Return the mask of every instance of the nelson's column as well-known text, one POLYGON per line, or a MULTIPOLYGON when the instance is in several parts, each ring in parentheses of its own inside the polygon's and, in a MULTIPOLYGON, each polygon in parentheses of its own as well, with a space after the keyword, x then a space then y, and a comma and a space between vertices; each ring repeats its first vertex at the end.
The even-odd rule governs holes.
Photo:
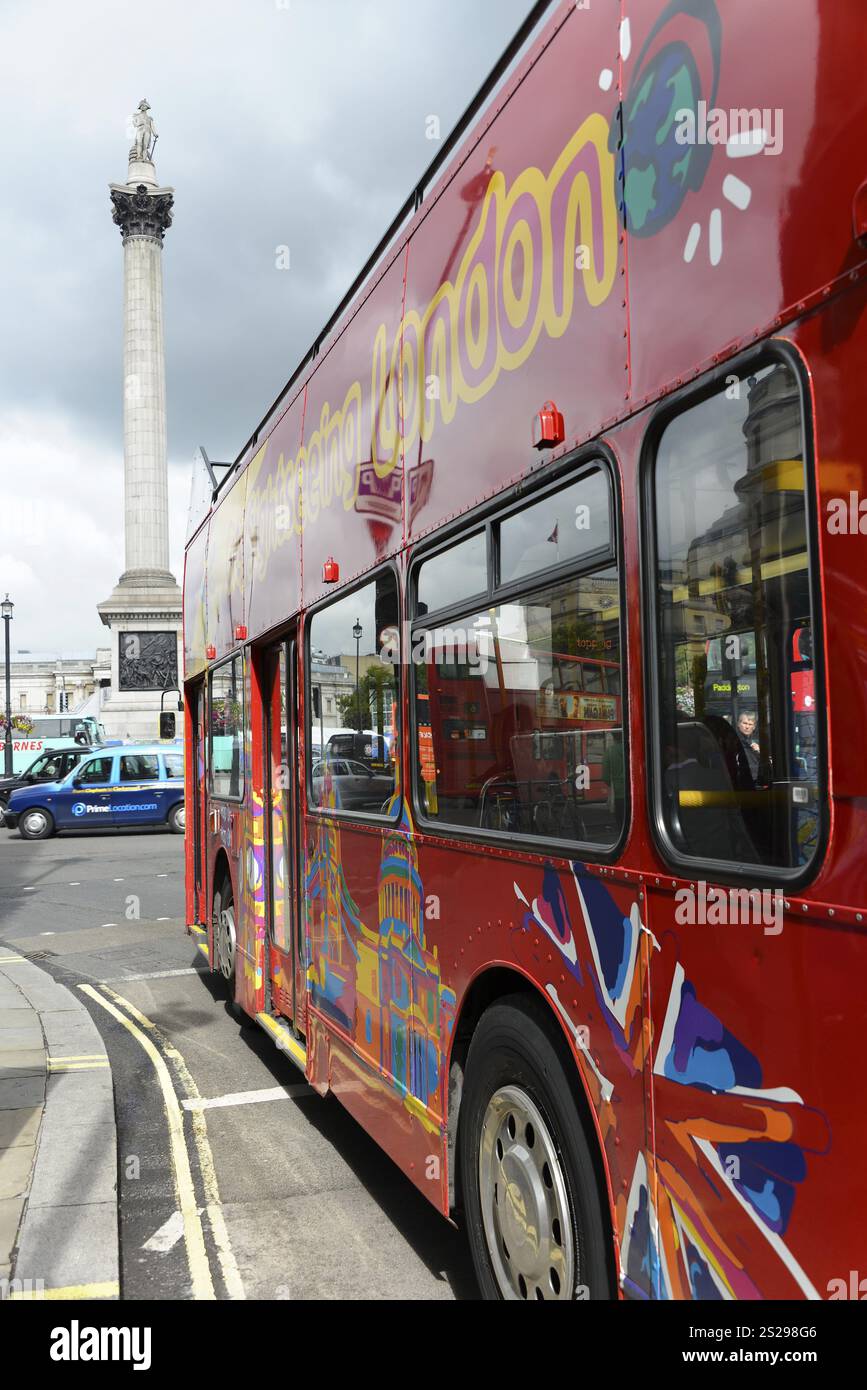
POLYGON ((124 434, 125 568, 111 596, 97 607, 103 623, 111 629, 111 691, 100 712, 109 735, 145 740, 157 738, 161 691, 170 690, 164 708, 177 709, 182 611, 181 592, 169 568, 165 378, 162 294, 162 242, 172 219, 173 189, 158 185, 153 159, 157 136, 147 101, 142 101, 133 117, 134 143, 129 152, 127 183, 110 185, 113 220, 120 229, 124 248, 123 429, 124 434))

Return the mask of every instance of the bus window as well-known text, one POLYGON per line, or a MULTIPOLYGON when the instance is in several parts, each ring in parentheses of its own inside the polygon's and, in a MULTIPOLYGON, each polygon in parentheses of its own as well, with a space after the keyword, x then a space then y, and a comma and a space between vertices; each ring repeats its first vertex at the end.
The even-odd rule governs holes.
MULTIPOLYGON (((470 615, 462 625, 483 634, 472 663, 460 662, 461 677, 453 675, 454 663, 441 661, 443 630, 427 630, 424 746, 419 725, 418 767, 428 815, 438 823, 604 846, 615 844, 622 827, 624 786, 620 697, 565 691, 555 679, 556 668, 576 664, 601 667, 579 653, 589 644, 605 652, 612 666, 619 662, 619 600, 617 572, 610 569, 595 577, 592 592, 586 580, 570 580, 470 615), (608 744, 618 745, 617 753, 607 757, 608 744), (565 596, 568 608, 562 614, 559 601, 565 596)), ((459 627, 453 624, 447 632, 455 638, 459 627)))
POLYGON ((239 654, 211 672, 210 685, 209 765, 211 769, 211 791, 216 798, 240 799, 243 794, 242 747, 243 713, 243 657, 239 654))
POLYGON ((308 764, 311 768, 310 804, 313 808, 364 813, 367 817, 392 814, 395 792, 399 787, 399 614, 395 573, 386 569, 372 581, 314 613, 310 624, 307 657, 310 684, 326 669, 331 673, 330 684, 336 691, 334 713, 322 714, 315 731, 321 745, 314 752, 311 729, 308 724, 308 764), (311 653, 315 653, 316 673, 311 670, 311 653))
MULTIPOLYGON (((489 526, 490 541, 507 560, 508 592, 490 588, 488 602, 480 606, 466 593, 465 616, 437 627, 419 601, 412 636, 417 745, 415 751, 420 814, 439 825, 609 848, 618 843, 625 820, 625 769, 620 673, 620 582, 610 552, 599 562, 598 543, 610 544, 608 476, 598 468, 589 493, 584 478, 525 507, 533 515, 525 525, 514 511, 489 526), (574 517, 578 497, 587 497, 599 530, 593 558, 576 574, 516 590, 510 557, 512 538, 522 532, 528 540, 551 519, 574 517)), ((417 594, 424 593, 424 573, 432 561, 421 561, 417 594)))
POLYGON ((805 743, 815 750, 815 706, 804 724, 797 709, 802 673, 808 672, 812 694, 812 661, 793 659, 803 651, 796 632, 810 632, 811 606, 801 396, 793 368, 781 361, 754 372, 735 398, 725 388, 687 408, 670 421, 659 438, 654 469, 659 727, 657 788, 664 827, 672 848, 681 856, 796 871, 810 862, 818 842, 819 790, 815 751, 804 757, 805 743))
POLYGON ((611 524, 608 478, 598 467, 569 486, 548 494, 539 502, 526 506, 503 520, 499 527, 499 582, 503 585, 561 564, 581 561, 594 552, 605 552, 611 550, 611 524))
POLYGON ((479 533, 431 557, 419 570, 417 594, 418 611, 425 612, 447 608, 466 597, 484 593, 487 589, 486 540, 484 531, 479 533))

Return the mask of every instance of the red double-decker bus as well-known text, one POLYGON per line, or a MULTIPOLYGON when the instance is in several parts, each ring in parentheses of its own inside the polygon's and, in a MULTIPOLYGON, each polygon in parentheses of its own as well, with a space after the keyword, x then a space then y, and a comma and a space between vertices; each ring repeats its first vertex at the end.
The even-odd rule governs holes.
POLYGON ((537 6, 340 306, 213 494, 185 553, 187 922, 242 1013, 262 1025, 320 1093, 332 1092, 430 1201, 466 1228, 483 1294, 503 1298, 825 1299, 859 1266, 867 1207, 863 1089, 858 1081, 867 967, 867 623, 867 447, 859 385, 867 367, 867 176, 856 158, 867 137, 862 0, 597 0, 537 6))

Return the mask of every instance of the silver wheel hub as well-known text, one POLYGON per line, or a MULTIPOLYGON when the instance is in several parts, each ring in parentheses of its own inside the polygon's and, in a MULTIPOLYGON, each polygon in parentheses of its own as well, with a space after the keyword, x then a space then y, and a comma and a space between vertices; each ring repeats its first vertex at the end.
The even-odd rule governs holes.
POLYGON ((575 1251, 566 1185, 555 1143, 543 1116, 527 1093, 515 1085, 500 1088, 491 1098, 483 1120, 479 1157, 479 1184, 484 1230, 494 1273, 502 1298, 514 1300, 571 1300, 575 1281, 575 1251))
POLYGON ((34 833, 42 832, 46 828, 47 822, 46 816, 41 811, 36 811, 27 814, 25 821, 27 828, 34 833))
POLYGON ((183 830, 185 827, 185 807, 181 806, 178 810, 175 817, 176 824, 183 830))
POLYGON ((216 928, 219 968, 225 979, 230 980, 234 969, 236 942, 236 936, 234 906, 230 904, 218 914, 216 928))

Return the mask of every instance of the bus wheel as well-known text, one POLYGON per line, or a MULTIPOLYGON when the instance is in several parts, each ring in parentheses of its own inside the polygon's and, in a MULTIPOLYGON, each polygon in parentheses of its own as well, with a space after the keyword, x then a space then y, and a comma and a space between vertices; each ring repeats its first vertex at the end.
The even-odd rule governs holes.
POLYGON ((21 837, 30 840, 46 839, 54 834, 55 826, 53 818, 49 812, 41 808, 35 808, 24 812, 19 818, 18 827, 21 837))
POLYGON ((224 880, 214 894, 213 905, 213 929, 215 949, 215 965, 226 981, 229 989, 230 1000, 234 1001, 237 943, 235 921, 235 912, 231 886, 228 880, 224 880))
POLYGON ((487 1299, 540 1300, 606 1299, 611 1296, 607 1244, 594 1166, 575 1102, 574 1085, 549 1035, 543 1006, 529 996, 515 995, 497 1003, 483 1014, 470 1043, 460 1115, 459 1149, 468 1236, 481 1291, 487 1299))
POLYGON ((185 807, 184 803, 179 803, 171 809, 168 818, 168 825, 170 830, 174 833, 183 835, 185 832, 185 807))

